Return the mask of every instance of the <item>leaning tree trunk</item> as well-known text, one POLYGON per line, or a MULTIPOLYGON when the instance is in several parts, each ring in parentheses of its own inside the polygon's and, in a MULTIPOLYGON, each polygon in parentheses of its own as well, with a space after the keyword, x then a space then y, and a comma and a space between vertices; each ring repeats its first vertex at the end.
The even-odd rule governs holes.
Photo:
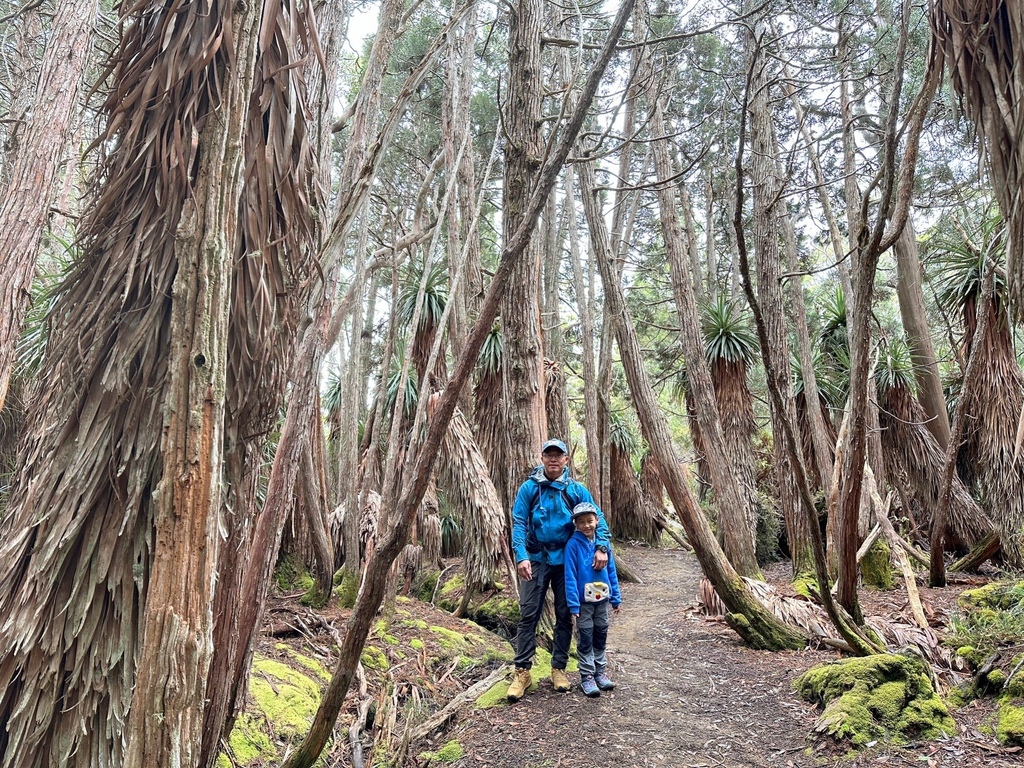
POLYGON ((579 164, 580 185, 592 242, 597 253, 609 314, 615 317, 620 355, 645 438, 658 462, 666 488, 704 572, 729 610, 726 619, 738 634, 754 647, 767 649, 802 648, 807 640, 797 630, 782 623, 759 603, 726 557, 685 481, 665 422, 644 368, 641 350, 632 319, 624 304, 621 286, 611 266, 610 248, 602 211, 596 196, 593 165, 589 163, 579 164))
POLYGON ((935 438, 942 451, 948 445, 950 438, 950 423, 938 368, 938 363, 929 327, 922 288, 923 272, 919 256, 913 221, 909 219, 893 249, 896 257, 897 279, 896 287, 901 317, 911 352, 918 389, 917 397, 926 416, 925 425, 935 438))
POLYGON ((200 746, 202 706, 211 642, 211 603, 220 493, 220 447, 225 368, 226 282, 238 203, 243 105, 251 80, 257 7, 194 3, 172 9, 144 4, 127 20, 111 63, 112 89, 102 108, 109 118, 91 206, 79 230, 82 253, 54 309, 45 379, 51 384, 35 403, 21 454, 19 486, 12 496, 1 560, 10 566, 0 581, 0 648, 0 729, 8 738, 0 747, 4 766, 109 766, 195 762, 200 746), (197 45, 210 53, 205 59, 190 55, 197 45))
POLYGON ((92 28, 98 9, 97 1, 62 0, 57 3, 31 107, 13 152, 4 164, 9 170, 9 182, 5 187, 0 183, 0 252, 5 256, 0 262, 0 410, 3 410, 14 361, 17 342, 30 301, 30 291, 39 244, 57 191, 56 182, 61 163, 66 155, 73 123, 79 111, 79 95, 84 67, 89 57, 92 28))
MULTIPOLYGON (((754 533, 757 519, 743 492, 728 455, 711 377, 705 357, 693 288, 693 279, 687 268, 688 263, 672 185, 662 182, 657 191, 664 241, 670 269, 676 308, 680 323, 680 337, 689 385, 694 397, 694 405, 714 490, 719 521, 725 536, 732 566, 744 576, 760 577, 761 572, 757 563, 754 533)), ((671 178, 671 165, 661 104, 656 100, 651 106, 651 131, 657 138, 653 142, 656 175, 663 180, 671 178)))
POLYGON ((460 390, 467 381, 497 313, 499 302, 516 265, 527 249, 538 216, 575 141, 608 63, 632 9, 632 0, 625 0, 609 32, 596 63, 589 73, 578 104, 561 132, 560 140, 547 157, 526 208, 521 226, 504 246, 486 297, 447 388, 439 397, 417 456, 415 466, 397 504, 394 526, 365 570, 364 580, 339 651, 338 663, 305 740, 285 763, 283 768, 309 768, 318 757, 331 734, 356 668, 362 648, 384 595, 388 572, 402 549, 429 482, 437 452, 455 409, 460 390))

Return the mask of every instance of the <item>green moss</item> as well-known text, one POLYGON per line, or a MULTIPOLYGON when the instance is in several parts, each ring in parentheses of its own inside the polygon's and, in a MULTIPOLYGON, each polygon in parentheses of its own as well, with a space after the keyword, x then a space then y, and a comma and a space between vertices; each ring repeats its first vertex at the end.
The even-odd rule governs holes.
POLYGON ((434 760, 444 763, 453 763, 462 758, 465 753, 463 748, 459 741, 453 740, 448 742, 439 750, 434 755, 434 760))
POLYGON ((320 687, 315 681, 289 666, 274 660, 257 658, 253 664, 254 672, 250 681, 250 692, 278 737, 289 739, 305 734, 319 705, 321 696, 320 687))
POLYGON ((261 719, 243 713, 236 721, 235 725, 228 738, 228 749, 231 760, 237 765, 243 766, 252 764, 256 761, 275 760, 279 755, 270 738, 261 719))
POLYGON ((958 709, 966 705, 972 698, 970 691, 970 684, 961 684, 950 689, 946 699, 947 705, 954 709, 958 709))
POLYGON ((900 745, 911 740, 931 739, 955 733, 956 727, 945 705, 933 690, 930 680, 919 660, 913 657, 889 654, 881 654, 869 657, 849 659, 812 668, 793 683, 801 697, 824 704, 824 711, 815 729, 839 739, 848 740, 854 747, 862 747, 872 741, 883 741, 900 745))
POLYGON ((440 573, 437 571, 432 571, 424 576, 414 587, 414 594, 421 602, 431 602, 434 592, 440 573))
POLYGON ((985 657, 984 653, 973 646, 965 645, 956 649, 956 654, 966 660, 972 669, 978 669, 982 664, 985 657))
POLYGON ((452 630, 439 626, 429 626, 429 631, 438 636, 438 642, 442 649, 449 651, 461 652, 467 649, 469 644, 466 636, 452 630))
POLYGON ((365 645, 360 658, 362 665, 368 669, 385 670, 389 668, 390 664, 386 655, 384 652, 372 645, 365 645))
POLYGON ((791 583, 792 587, 797 594, 808 599, 813 599, 818 593, 818 586, 816 576, 812 573, 800 573, 795 575, 791 583))
POLYGON ((1009 746, 1024 746, 1024 699, 1004 696, 1000 702, 996 735, 1000 743, 1009 746))
POLYGON ((969 646, 977 649, 977 658, 969 659, 976 669, 989 654, 1003 646, 1014 643, 1024 634, 1024 582, 1016 583, 994 583, 962 593, 958 599, 958 610, 951 615, 944 643, 951 647, 969 646))
POLYGON ((1007 678, 1007 674, 999 669, 992 669, 986 676, 986 680, 989 687, 995 689, 1001 689, 1003 686, 1007 678))
POLYGON ((473 608, 475 620, 488 626, 501 626, 510 627, 515 625, 520 621, 520 616, 518 599, 504 597, 499 593, 494 595, 479 605, 473 608))
POLYGON ((413 638, 410 642, 410 647, 417 650, 423 650, 424 646, 423 642, 417 638, 413 638))
POLYGON ((218 755, 215 764, 215 768, 233 768, 231 760, 226 754, 222 753, 218 755))
POLYGON ((318 660, 299 653, 290 646, 284 643, 279 643, 275 645, 276 650, 285 653, 297 663, 312 672, 318 677, 325 682, 329 682, 331 678, 331 672, 318 660))
POLYGON ((454 595, 456 593, 460 593, 464 590, 465 584, 465 577, 461 574, 456 574, 443 584, 440 590, 440 595, 447 597, 454 595))
POLYGON ((422 630, 429 628, 427 622, 417 619, 412 619, 408 620, 403 620, 400 625, 407 627, 422 630))
POLYGON ((351 568, 342 568, 335 575, 335 580, 336 586, 333 593, 338 600, 339 606, 343 608, 353 608, 357 597, 359 586, 359 577, 351 568))
POLYGON ((275 569, 274 577, 278 590, 282 592, 293 592, 298 591, 309 592, 315 585, 311 576, 292 555, 287 555, 279 560, 275 569))
POLYGON ((1024 698, 1024 671, 1021 667, 1021 657, 1017 656, 1011 663, 1011 669, 1018 669, 1018 673, 1014 675, 1005 691, 1008 696, 1020 698, 1024 698))
POLYGON ((885 541, 879 539, 869 550, 863 559, 860 566, 864 583, 869 586, 881 590, 893 590, 894 584, 891 562, 891 549, 885 541))

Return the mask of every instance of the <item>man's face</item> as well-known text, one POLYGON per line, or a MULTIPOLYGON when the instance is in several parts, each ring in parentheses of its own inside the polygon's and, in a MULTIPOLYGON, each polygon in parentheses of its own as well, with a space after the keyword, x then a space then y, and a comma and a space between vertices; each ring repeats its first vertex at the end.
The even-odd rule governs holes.
POLYGON ((544 452, 542 455, 542 461, 545 475, 550 481, 560 477, 568 463, 568 456, 564 453, 556 448, 544 452))

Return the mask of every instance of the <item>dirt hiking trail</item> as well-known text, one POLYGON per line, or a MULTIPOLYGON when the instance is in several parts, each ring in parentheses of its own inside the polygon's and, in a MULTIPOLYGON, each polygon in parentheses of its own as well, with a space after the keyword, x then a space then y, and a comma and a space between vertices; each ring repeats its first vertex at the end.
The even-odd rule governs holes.
POLYGON ((466 711, 458 725, 438 740, 459 739, 466 754, 452 765, 530 768, 584 768, 610 766, 660 766, 684 768, 716 768, 814 766, 923 766, 945 768, 1021 766, 1024 760, 1013 762, 966 747, 960 737, 913 746, 905 750, 883 749, 846 757, 827 740, 817 744, 807 739, 818 713, 791 691, 791 681, 810 666, 838 657, 825 651, 768 653, 745 648, 728 626, 699 615, 694 608, 701 574, 695 556, 676 549, 623 548, 621 554, 643 583, 623 585, 623 611, 612 619, 608 645, 610 672, 618 687, 596 699, 586 699, 578 688, 579 674, 569 674, 574 688, 568 693, 554 693, 547 678, 518 704, 466 711))

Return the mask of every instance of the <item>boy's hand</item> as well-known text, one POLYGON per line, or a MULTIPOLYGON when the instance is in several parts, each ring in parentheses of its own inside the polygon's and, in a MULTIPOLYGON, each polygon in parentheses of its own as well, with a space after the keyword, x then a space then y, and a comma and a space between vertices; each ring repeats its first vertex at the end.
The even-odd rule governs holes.
POLYGON ((614 606, 612 610, 614 615, 619 615, 620 611, 620 606, 614 606))
POLYGON ((532 580, 532 574, 531 561, 527 559, 517 562, 517 571, 520 578, 525 581, 529 581, 532 580))

